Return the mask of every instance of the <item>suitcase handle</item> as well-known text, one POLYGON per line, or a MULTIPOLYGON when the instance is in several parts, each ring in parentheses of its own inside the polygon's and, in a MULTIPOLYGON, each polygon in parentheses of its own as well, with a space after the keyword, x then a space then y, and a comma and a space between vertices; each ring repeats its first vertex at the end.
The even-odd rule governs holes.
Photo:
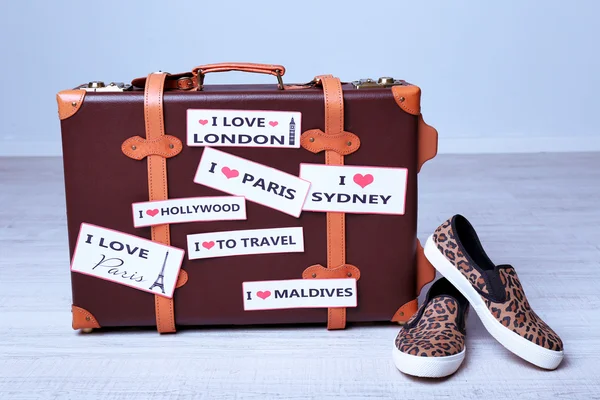
POLYGON ((198 90, 202 90, 205 75, 209 73, 218 72, 225 72, 234 71, 254 73, 259 73, 272 75, 277 77, 279 90, 283 90, 284 88, 282 77, 285 73, 285 68, 281 65, 246 63, 218 63, 216 64, 210 64, 198 66, 192 70, 192 74, 198 77, 198 90))

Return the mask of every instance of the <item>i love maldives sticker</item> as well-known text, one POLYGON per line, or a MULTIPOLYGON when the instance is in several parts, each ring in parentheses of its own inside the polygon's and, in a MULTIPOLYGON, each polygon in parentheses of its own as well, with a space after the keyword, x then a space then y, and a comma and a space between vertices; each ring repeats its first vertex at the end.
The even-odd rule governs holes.
POLYGON ((261 281, 243 282, 244 311, 299 308, 357 307, 356 279, 308 279, 261 281))
POLYGON ((312 183, 309 192, 303 207, 304 211, 336 212, 374 214, 381 214, 404 215, 407 185, 408 170, 404 168, 397 168, 362 166, 335 166, 315 164, 300 164, 300 177, 312 183))

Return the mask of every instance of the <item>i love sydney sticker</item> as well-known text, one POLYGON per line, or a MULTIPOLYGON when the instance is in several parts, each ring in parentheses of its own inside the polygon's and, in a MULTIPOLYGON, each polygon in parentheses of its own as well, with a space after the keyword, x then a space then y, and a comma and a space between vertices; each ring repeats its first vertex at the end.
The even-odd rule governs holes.
POLYGON ((143 227, 164 224, 168 224, 201 221, 246 220, 246 215, 245 198, 238 196, 185 198, 135 203, 132 204, 134 227, 143 227))
POLYGON ((195 183, 201 184, 233 195, 242 196, 249 200, 280 211, 295 217, 299 217, 310 186, 309 182, 287 173, 206 146, 203 151, 202 157, 194 179, 195 183))
POLYGON ((405 203, 408 172, 406 168, 394 168, 355 166, 333 166, 314 164, 300 164, 300 177, 311 182, 309 194, 303 207, 304 211, 311 211, 403 215, 405 211, 405 203))
POLYGON ((191 109, 187 113, 187 146, 212 146, 300 148, 299 134, 301 130, 301 112, 275 111, 191 109))
POLYGON ((113 282, 158 295, 171 298, 173 294, 184 255, 184 250, 116 231, 89 224, 82 223, 71 265, 71 271, 77 272, 113 282))
POLYGON ((357 307, 356 279, 299 279, 297 280, 263 281, 243 282, 244 311, 297 308, 357 307))
POLYGON ((197 259, 228 256, 255 254, 303 252, 304 248, 303 227, 292 227, 290 228, 284 228, 249 230, 244 230, 195 234, 187 236, 188 252, 188 256, 190 260, 197 259))

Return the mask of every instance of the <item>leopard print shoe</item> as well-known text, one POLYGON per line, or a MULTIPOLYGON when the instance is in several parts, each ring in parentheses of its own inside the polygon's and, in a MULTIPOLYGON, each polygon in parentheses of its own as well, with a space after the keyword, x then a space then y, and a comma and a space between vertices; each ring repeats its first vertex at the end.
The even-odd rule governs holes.
POLYGON ((461 294, 448 280, 442 278, 435 282, 431 287, 423 304, 417 312, 402 328, 396 338, 393 353, 393 359, 397 368, 404 373, 420 377, 438 378, 450 375, 457 371, 465 358, 465 324, 469 306, 468 302, 461 294))
POLYGON ((465 217, 456 215, 441 225, 427 241, 425 248, 425 255, 435 268, 453 284, 468 300, 490 334, 506 348, 522 358, 542 368, 549 369, 556 369, 563 359, 563 343, 559 337, 531 308, 514 268, 509 265, 495 265, 486 254, 473 227, 465 217))

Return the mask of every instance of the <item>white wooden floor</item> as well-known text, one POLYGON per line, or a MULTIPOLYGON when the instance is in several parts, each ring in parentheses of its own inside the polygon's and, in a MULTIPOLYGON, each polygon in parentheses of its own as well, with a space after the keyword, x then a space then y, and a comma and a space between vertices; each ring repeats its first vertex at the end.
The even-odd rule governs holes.
POLYGON ((560 368, 552 372, 540 370, 512 355, 489 336, 473 312, 469 317, 467 342, 468 354, 462 368, 451 378, 431 381, 407 377, 396 370, 389 355, 399 326, 385 325, 353 327, 344 331, 329 332, 322 328, 309 327, 187 330, 163 337, 152 331, 109 332, 86 335, 70 330, 70 291, 61 159, 0 159, 0 399, 259 399, 472 399, 587 399, 600 397, 600 153, 570 154, 441 156, 424 166, 421 174, 419 236, 423 241, 436 226, 454 213, 462 213, 472 220, 494 261, 514 264, 534 308, 564 340, 566 357, 560 368))

